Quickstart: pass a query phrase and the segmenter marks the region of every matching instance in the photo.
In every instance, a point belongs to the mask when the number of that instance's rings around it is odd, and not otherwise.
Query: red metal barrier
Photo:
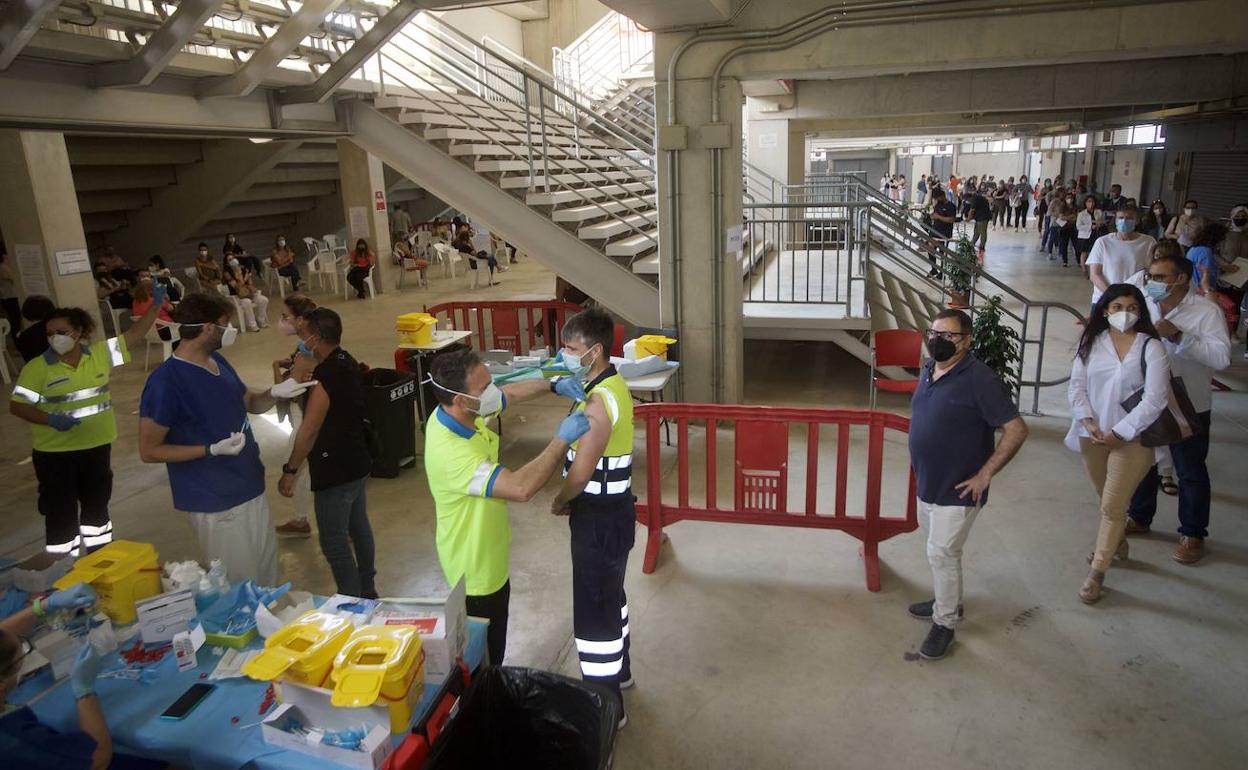
[[[701,404],[657,403],[636,406],[635,417],[646,424],[646,499],[637,503],[637,518],[648,530],[643,572],[654,572],[665,526],[683,520],[690,520],[842,530],[861,541],[868,590],[880,591],[878,544],[884,540],[918,529],[915,476],[910,470],[904,517],[880,515],[885,429],[908,434],[909,418],[878,411]],[[851,515],[847,505],[850,451],[850,431],[853,426],[867,426],[866,496],[861,514]],[[732,508],[720,507],[717,497],[717,447],[718,424],[731,421],[735,430],[734,497]],[[836,427],[835,492],[834,511],[817,512],[817,483],[820,477],[819,433],[824,426]],[[706,422],[705,470],[706,496],[704,508],[690,503],[690,421]],[[788,493],[790,427],[806,425],[804,501],[790,507]],[[677,426],[677,502],[663,501],[660,425],[666,419]]]
[[[553,350],[557,349],[559,336],[567,317],[583,311],[583,307],[573,303],[554,300],[516,300],[518,301],[462,302],[449,302],[427,307],[424,312],[449,318],[457,329],[474,331],[477,350],[506,349],[517,355],[523,355],[538,347],[537,339],[539,328],[545,344]]]

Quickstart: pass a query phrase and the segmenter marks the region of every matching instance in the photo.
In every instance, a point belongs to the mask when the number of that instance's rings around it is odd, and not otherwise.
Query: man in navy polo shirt
[[[933,623],[919,651],[922,657],[933,661],[944,657],[954,637],[954,627],[962,615],[962,550],[977,514],[986,502],[990,479],[1012,459],[1028,436],[1028,428],[1019,413],[1006,386],[989,367],[972,356],[972,325],[970,316],[959,310],[940,311],[924,338],[931,358],[922,368],[913,401],[909,441],[911,464],[916,474],[919,511],[928,528],[927,554],[933,575],[934,599],[909,606],[910,615]],[[994,441],[997,428],[1004,432],[1000,443]]]

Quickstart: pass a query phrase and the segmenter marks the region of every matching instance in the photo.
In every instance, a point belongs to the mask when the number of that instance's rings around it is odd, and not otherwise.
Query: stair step
[[[635,274],[644,275],[651,275],[658,276],[660,273],[660,264],[659,255],[657,253],[635,260],[632,264],[632,270]]]
[[[423,99],[407,97],[393,97],[401,101],[385,108],[421,112],[436,112],[463,116],[476,120],[486,118],[511,121],[523,124],[526,122],[526,112],[522,109],[497,105],[466,105],[453,102],[436,102]],[[545,111],[545,120],[548,127],[556,127],[570,131],[573,127],[572,122],[550,111]],[[539,126],[540,116],[533,114],[530,120],[535,129]]]
[[[649,171],[638,170],[633,172],[617,171],[590,171],[580,174],[551,174],[548,182],[553,185],[594,185],[604,182],[640,182],[653,184],[653,178]],[[512,177],[505,177],[499,180],[499,186],[505,189],[518,189],[530,187],[544,187],[548,178],[544,175],[532,176],[525,174]]]
[[[524,199],[529,206],[553,206],[571,204],[581,204],[585,201],[620,195],[643,193],[654,194],[654,185],[643,182],[630,182],[623,184],[610,184],[572,190],[566,189],[557,189],[549,192],[541,191],[529,192]]]
[[[600,218],[607,215],[627,210],[636,211],[651,208],[655,205],[653,196],[645,196],[603,201],[597,204],[588,204],[555,210],[550,217],[556,222],[582,222]]]
[[[619,218],[610,218],[602,222],[581,227],[577,232],[578,237],[584,240],[597,240],[611,238],[621,234],[634,233],[638,230],[648,230],[657,220],[658,210],[652,210],[648,212],[633,214]]]
[[[566,170],[571,171],[583,171],[599,169],[614,170],[619,170],[622,166],[609,160],[585,159],[587,160],[551,158],[544,160],[539,157],[534,159],[532,168],[536,173],[541,173],[547,170],[556,171]],[[479,173],[491,173],[529,171],[530,167],[527,159],[495,159],[477,161],[474,165],[474,169]]]
[[[656,249],[658,241],[658,228],[653,228],[645,232],[610,243],[606,246],[605,253],[609,256],[629,257],[636,256],[652,249]]]
[[[439,126],[426,129],[423,133],[424,138],[431,141],[465,141],[473,143],[488,142],[487,146],[496,146],[502,144],[512,144],[523,145],[527,140],[527,135],[523,131],[517,136],[507,131],[464,127],[453,127]],[[548,147],[576,147],[578,142],[577,138],[548,134],[546,140]],[[611,150],[608,144],[594,137],[587,137],[582,130],[579,145],[584,147],[601,148],[605,151]],[[534,143],[540,143],[541,138],[539,133],[534,135]],[[408,125],[419,121],[399,121]]]
[[[498,119],[490,121],[462,116],[436,112],[406,112],[394,117],[404,126],[417,125],[482,130],[496,132],[500,139],[517,143],[525,143],[528,136],[526,127],[523,123]],[[588,134],[584,129],[579,129],[577,135],[573,136],[573,130],[569,128],[561,131],[548,131],[546,140],[548,144],[574,145],[578,143],[586,147],[603,148],[610,147],[607,143],[598,138]],[[534,133],[535,142],[540,142],[540,133]]]

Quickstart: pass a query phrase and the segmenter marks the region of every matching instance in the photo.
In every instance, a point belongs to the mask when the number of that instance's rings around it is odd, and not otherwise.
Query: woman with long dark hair
[[[1101,520],[1094,550],[1089,560],[1090,571],[1079,591],[1080,600],[1089,605],[1100,600],[1104,578],[1113,557],[1128,558],[1128,547],[1125,537],[1127,509],[1132,495],[1155,461],[1154,448],[1142,446],[1138,435],[1154,422],[1167,404],[1170,369],[1165,349],[1151,320],[1143,294],[1133,285],[1120,283],[1109,286],[1097,302],[1081,338],[1073,363],[1068,394],[1074,418],[1064,441],[1067,447],[1080,453],[1100,501]],[[1129,411],[1121,405],[1142,388],[1144,396]]]

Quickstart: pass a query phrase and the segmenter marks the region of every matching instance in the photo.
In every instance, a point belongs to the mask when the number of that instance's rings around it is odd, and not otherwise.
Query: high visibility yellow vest
[[[632,398],[625,380],[612,367],[586,389],[587,397],[594,394],[601,395],[612,427],[603,455],[583,493],[595,496],[607,496],[631,494],[631,471],[634,440],[634,427]],[[579,441],[569,448],[565,462],[564,476],[575,459]],[[588,399],[575,407],[576,411],[584,411],[588,403]]]
[[[47,452],[79,451],[112,443],[116,438],[117,432],[110,391],[111,369],[130,361],[130,355],[122,336],[82,345],[82,355],[76,368],[68,366],[50,349],[27,363],[21,371],[11,397],[14,402],[33,405],[46,413],[65,413],[82,421],[68,431],[61,432],[45,425],[31,425],[32,445],[35,450]]]

